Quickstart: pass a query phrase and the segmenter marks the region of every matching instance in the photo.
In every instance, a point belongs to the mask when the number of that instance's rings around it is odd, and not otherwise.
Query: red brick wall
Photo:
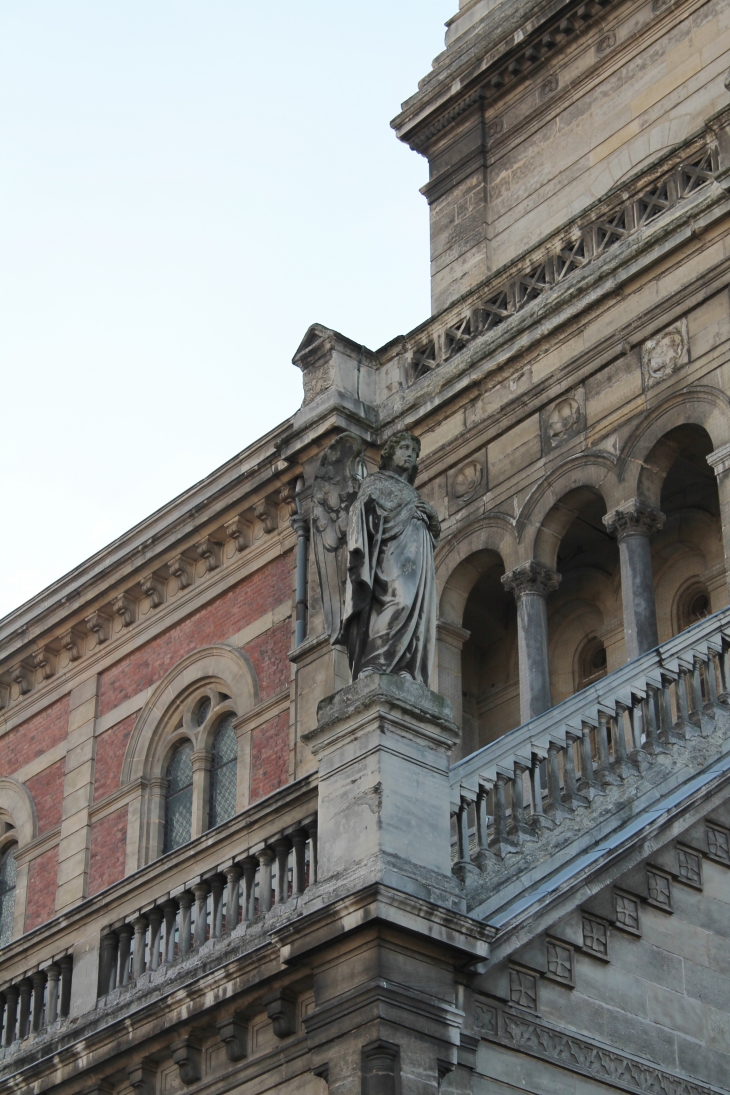
[[[68,730],[69,712],[69,699],[68,694],[47,707],[36,715],[22,723],[0,739],[0,776],[12,775],[20,768],[35,759],[66,738]]]
[[[224,640],[254,621],[291,596],[293,556],[288,553],[244,580],[217,598],[102,673],[101,678],[100,714],[104,714],[159,680],[188,653],[212,642]]]
[[[288,653],[292,646],[291,623],[289,618],[246,645],[244,650],[251,660],[257,675],[259,687],[260,699],[263,702],[289,686],[291,674],[291,664],[288,659]]]
[[[255,801],[271,793],[288,782],[289,736],[289,712],[285,712],[254,730],[252,734],[251,775],[251,802]]]
[[[58,847],[48,851],[31,862],[29,868],[28,894],[26,909],[25,928],[26,932],[52,918],[55,914],[55,903],[58,868]]]
[[[120,786],[122,765],[127,745],[138,715],[134,714],[111,727],[97,738],[96,748],[94,802],[98,801]]]
[[[38,820],[38,836],[61,824],[65,767],[65,759],[62,759],[35,776],[27,780],[25,785],[28,789],[34,801]]]
[[[127,832],[127,816],[128,808],[125,806],[119,810],[92,824],[89,881],[89,896],[95,894],[124,877],[125,869],[125,856]]]

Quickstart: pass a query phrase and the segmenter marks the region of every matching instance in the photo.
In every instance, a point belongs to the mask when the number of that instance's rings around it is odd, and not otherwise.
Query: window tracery
[[[15,853],[18,845],[14,842],[5,847],[0,860],[0,947],[4,946],[11,941],[14,921],[17,872]]]
[[[235,716],[231,713],[223,718],[217,727],[213,741],[210,792],[209,829],[233,817],[236,811],[238,744],[233,724]]]
[[[193,766],[192,761],[193,747],[191,741],[185,741],[176,747],[166,771],[167,784],[164,851],[169,852],[191,840],[193,795]]]

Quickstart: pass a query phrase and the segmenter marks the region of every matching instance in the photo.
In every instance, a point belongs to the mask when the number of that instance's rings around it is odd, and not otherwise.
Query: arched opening
[[[640,478],[640,486],[655,487],[661,481],[658,504],[666,519],[663,529],[652,537],[652,549],[659,642],[664,641],[727,604],[727,586],[723,547],[719,497],[716,477],[706,458],[714,447],[708,432],[701,426],[687,424],[672,429],[661,438],[646,457]]]
[[[478,575],[468,595],[464,609],[463,627],[470,633],[462,648],[462,724],[465,754],[479,748],[520,724],[519,675],[517,660],[517,614],[514,596],[505,590],[501,582],[505,569],[502,559],[496,552],[484,551],[468,560],[477,568]]]
[[[546,521],[562,532],[557,549],[556,568],[561,576],[560,588],[548,597],[548,622],[552,702],[556,704],[598,680],[623,662],[623,639],[620,591],[620,567],[618,546],[614,537],[609,534],[603,522],[607,507],[603,496],[594,488],[582,487],[570,492],[556,504],[556,515],[548,514]]]

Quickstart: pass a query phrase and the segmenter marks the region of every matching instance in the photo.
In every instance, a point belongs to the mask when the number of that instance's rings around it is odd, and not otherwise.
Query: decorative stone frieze
[[[638,536],[649,537],[663,528],[666,517],[659,509],[642,499],[635,498],[607,514],[603,518],[603,522],[608,532],[616,535],[619,542],[630,536]]]
[[[502,576],[501,581],[506,590],[513,593],[517,600],[528,594],[535,594],[545,597],[550,593],[556,591],[561,581],[561,575],[549,567],[534,560],[520,565]]]
[[[583,913],[582,921],[583,949],[600,958],[608,959],[609,951],[609,928],[607,922],[596,917]]]
[[[671,878],[666,874],[653,868],[647,868],[647,880],[648,902],[654,906],[672,912]]]
[[[33,660],[34,668],[39,671],[42,679],[48,680],[55,675],[57,663],[57,657],[56,652],[45,646],[42,650],[36,652],[33,656]]]
[[[19,695],[23,696],[27,694],[31,691],[33,678],[30,670],[24,663],[20,663],[11,670],[11,678],[13,683],[16,687]]]
[[[61,646],[66,652],[70,662],[74,662],[80,659],[84,651],[86,638],[83,632],[77,628],[71,628],[62,634],[61,639]]]
[[[706,834],[709,856],[717,861],[730,866],[730,832],[714,823],[708,822],[706,826]]]
[[[639,935],[641,931],[639,904],[638,899],[634,896],[616,891],[614,897],[616,926],[632,934]]]

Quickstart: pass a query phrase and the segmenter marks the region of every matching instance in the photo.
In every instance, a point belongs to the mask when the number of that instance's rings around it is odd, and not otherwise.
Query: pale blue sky
[[[0,0],[0,346],[4,419],[0,436],[4,518],[0,540],[0,615],[5,614],[206,474],[297,409],[302,381],[290,358],[311,321],[323,322],[375,348],[429,315],[427,204],[417,190],[427,179],[426,161],[398,143],[388,124],[443,46],[444,22],[457,8],[456,0],[320,0],[308,3],[235,0]]]

